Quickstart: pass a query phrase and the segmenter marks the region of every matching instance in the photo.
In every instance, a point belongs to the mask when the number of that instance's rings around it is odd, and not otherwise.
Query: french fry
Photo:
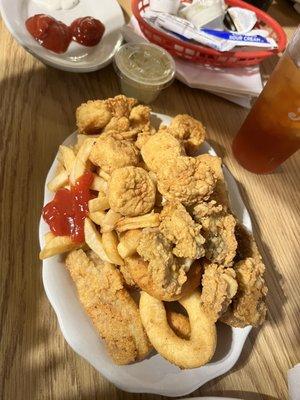
[[[123,232],[129,230],[136,229],[140,229],[150,227],[155,227],[159,226],[160,222],[158,213],[150,213],[142,216],[132,217],[125,217],[120,219],[116,224],[116,230],[119,232]]]
[[[68,236],[58,236],[52,235],[54,236],[51,240],[50,235],[46,234],[48,235],[45,244],[44,248],[41,251],[39,255],[39,259],[43,260],[52,256],[68,252],[77,248],[81,247],[81,244],[76,243]]]
[[[97,231],[96,227],[90,218],[86,218],[84,222],[84,232],[86,244],[104,261],[112,263],[112,262],[107,255],[104,249],[101,236],[99,232]]]
[[[89,217],[92,221],[98,225],[102,226],[103,224],[104,219],[106,215],[107,214],[103,211],[97,211],[89,213]]]
[[[107,192],[108,186],[107,182],[102,178],[96,175],[93,176],[95,176],[91,186],[90,189],[101,192],[99,191]]]
[[[49,232],[47,232],[44,236],[44,240],[45,244],[49,243],[55,236],[50,230]]]
[[[110,175],[104,171],[100,169],[99,172],[99,176],[101,177],[106,181],[108,181],[110,179]]]
[[[137,252],[136,251],[142,231],[138,229],[134,229],[136,230],[130,230],[125,232],[121,237],[120,242],[117,247],[118,252],[123,259],[124,259],[133,255]]]
[[[75,154],[72,148],[62,145],[59,148],[59,152],[62,162],[62,163],[68,174],[70,174],[73,168],[73,167],[75,160]]]
[[[93,212],[106,210],[110,208],[110,207],[107,196],[106,196],[104,192],[100,191],[99,190],[98,197],[94,199],[93,199],[88,202],[89,212],[91,213]]]
[[[103,222],[101,226],[102,233],[107,232],[113,231],[115,228],[117,223],[120,219],[122,217],[121,214],[114,212],[111,208],[106,214],[104,218]]]
[[[115,231],[109,231],[111,232],[106,232],[102,234],[102,240],[104,249],[106,253],[113,263],[120,266],[124,265],[124,261],[123,260],[120,256],[117,249],[118,243],[118,239],[117,235]]]
[[[76,182],[79,177],[83,175],[86,170],[89,169],[90,165],[89,156],[93,146],[95,142],[95,139],[90,138],[85,140],[83,144],[80,148],[76,156],[70,175],[70,181],[73,186]]]
[[[68,173],[65,171],[67,170],[63,170],[57,174],[47,185],[48,189],[53,192],[55,192],[66,185],[67,183],[68,185]]]

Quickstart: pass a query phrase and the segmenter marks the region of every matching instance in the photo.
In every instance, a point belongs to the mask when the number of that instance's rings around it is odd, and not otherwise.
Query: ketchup
[[[70,27],[71,34],[74,41],[86,46],[93,46],[97,45],[100,41],[105,31],[105,27],[102,22],[98,20],[88,16],[87,17],[79,18],[74,20]]]
[[[28,18],[25,23],[26,27],[28,31],[34,38],[40,44],[47,49],[52,51],[56,53],[64,53],[68,48],[72,38],[69,27],[62,22],[44,14],[37,14],[32,17]]]
[[[71,187],[71,190],[65,189],[59,189],[56,193],[54,199],[43,208],[43,217],[45,221],[49,226],[51,231],[57,236],[71,236],[72,240],[77,243],[81,243],[84,242],[84,220],[88,214],[88,202],[93,196],[89,188],[93,181],[94,177],[92,172],[88,171],[77,180],[75,185]]]

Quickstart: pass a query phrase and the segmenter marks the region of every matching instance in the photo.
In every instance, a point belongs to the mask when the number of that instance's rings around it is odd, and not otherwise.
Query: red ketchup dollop
[[[68,48],[72,38],[69,27],[62,22],[55,19],[47,15],[43,14],[37,14],[27,19],[25,23],[26,27],[28,31],[34,38],[38,43],[47,49],[52,51],[56,53],[64,53]]]
[[[73,40],[85,46],[93,46],[97,45],[100,41],[105,31],[105,27],[102,22],[98,20],[88,16],[87,17],[79,18],[73,21],[70,27],[71,34]]]
[[[81,176],[71,188],[70,190],[64,188],[57,191],[53,200],[43,207],[43,217],[45,221],[49,226],[51,231],[57,236],[71,236],[72,240],[77,243],[81,243],[84,242],[84,220],[88,214],[88,201],[94,197],[90,189],[89,189],[93,181],[94,177],[92,172],[88,171]]]

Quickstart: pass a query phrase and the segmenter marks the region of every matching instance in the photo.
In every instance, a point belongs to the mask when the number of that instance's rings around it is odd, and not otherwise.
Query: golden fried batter
[[[151,128],[150,127],[150,114],[151,110],[150,107],[142,105],[138,105],[131,109],[129,118],[130,124],[133,129],[136,129],[140,131]]]
[[[86,103],[81,104],[76,111],[76,117],[77,125],[79,133],[90,134],[96,134],[101,132],[102,128],[106,126],[112,118],[112,115],[104,100],[91,100]]]
[[[127,98],[127,97],[123,95],[119,95],[112,98],[110,98],[104,101],[108,109],[111,113],[113,117],[122,118],[120,117],[125,117],[129,118],[132,108],[137,104],[137,100],[132,98]]]
[[[172,244],[158,229],[154,228],[152,229],[144,229],[141,235],[137,251],[138,253],[144,260],[149,262],[148,267],[148,273],[151,275],[153,283],[158,287],[162,287],[167,293],[177,295],[181,293],[182,287],[187,280],[187,274],[192,262],[188,260],[181,260],[175,257],[172,252]]]
[[[203,163],[197,158],[181,156],[180,157],[172,158],[165,160],[157,174],[158,178],[158,190],[168,201],[177,200],[187,207],[208,198],[212,192],[216,184],[217,178],[212,168]],[[150,141],[149,139],[146,145],[147,146]]]
[[[131,216],[131,217],[145,214],[149,212],[153,209],[155,201],[156,190],[155,186],[148,173],[144,169],[137,167],[130,166],[117,169],[112,173],[109,183],[109,190],[108,195],[110,206],[114,211],[120,213],[124,216]]]
[[[118,270],[112,264],[96,262],[97,259],[91,260],[82,249],[70,252],[66,259],[66,265],[77,288],[80,300],[100,335],[104,340],[108,350],[115,363],[121,365],[145,358],[151,348],[141,322],[138,307],[124,287],[122,276]]]
[[[139,155],[139,151],[134,144],[128,141],[124,140],[116,140],[113,135],[109,135],[102,138],[101,136],[97,139],[95,144],[92,150],[90,155],[90,159],[92,162],[94,164],[101,167],[104,171],[110,174],[116,169],[126,166],[136,166],[140,160]]]
[[[254,258],[245,258],[247,259],[237,262],[233,267],[236,273],[238,285],[238,291],[236,296],[233,300],[226,313],[222,316],[221,320],[227,324],[236,327],[244,327],[248,325],[258,326],[264,322],[267,310],[265,302],[265,297],[268,290],[263,277],[265,267],[262,261],[255,260]]]
[[[116,132],[120,134],[124,133],[122,132],[127,132],[130,128],[130,123],[128,118],[126,117],[119,117],[121,118],[116,117],[112,117],[110,121],[105,127],[103,130],[103,132]]]
[[[187,279],[178,292],[178,294],[176,294],[167,290],[162,286],[164,282],[154,278],[149,270],[149,263],[145,261],[138,255],[134,255],[125,259],[126,266],[132,278],[139,288],[150,294],[152,296],[163,301],[172,302],[181,298],[193,292],[200,284],[201,272],[202,269],[200,263],[196,261],[190,266],[188,271],[186,274]]]
[[[199,259],[205,255],[203,244],[206,241],[200,233],[201,225],[195,223],[185,208],[181,203],[175,201],[166,204],[163,209],[160,215],[161,223],[159,228],[163,235],[175,246],[172,251],[175,256],[193,259]]]
[[[178,156],[186,154],[185,153],[184,149],[178,140],[173,137],[167,130],[160,130],[154,135],[149,138],[141,149],[141,153],[144,160],[147,166],[151,171],[156,172],[164,167],[165,161],[169,159],[173,159]]]
[[[224,266],[220,266],[216,264],[206,264],[203,276],[202,277],[202,288],[201,301],[204,311],[216,322],[222,314],[226,311],[237,291],[238,286],[235,272],[232,268],[225,268]]]
[[[201,122],[198,121],[190,116],[186,114],[181,114],[174,117],[169,127],[170,131],[178,140],[182,141],[186,150],[187,154],[191,154],[192,153],[199,148],[200,145],[204,142],[206,133],[204,127]]]
[[[237,247],[237,242],[235,236],[235,231],[236,219],[231,215],[224,211],[223,206],[217,204],[213,199],[212,201],[199,203],[193,210],[193,214],[196,221],[202,225],[202,230],[201,232],[205,239],[205,243],[204,245],[206,258],[212,262],[226,266],[231,265],[235,256]]]

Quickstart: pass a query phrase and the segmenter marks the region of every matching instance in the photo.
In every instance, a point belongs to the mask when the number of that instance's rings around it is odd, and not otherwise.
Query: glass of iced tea
[[[234,155],[240,164],[249,171],[256,173],[271,173],[283,162],[300,148],[300,27],[298,27],[285,52],[269,79],[264,89],[255,103],[234,140],[232,146]]]

